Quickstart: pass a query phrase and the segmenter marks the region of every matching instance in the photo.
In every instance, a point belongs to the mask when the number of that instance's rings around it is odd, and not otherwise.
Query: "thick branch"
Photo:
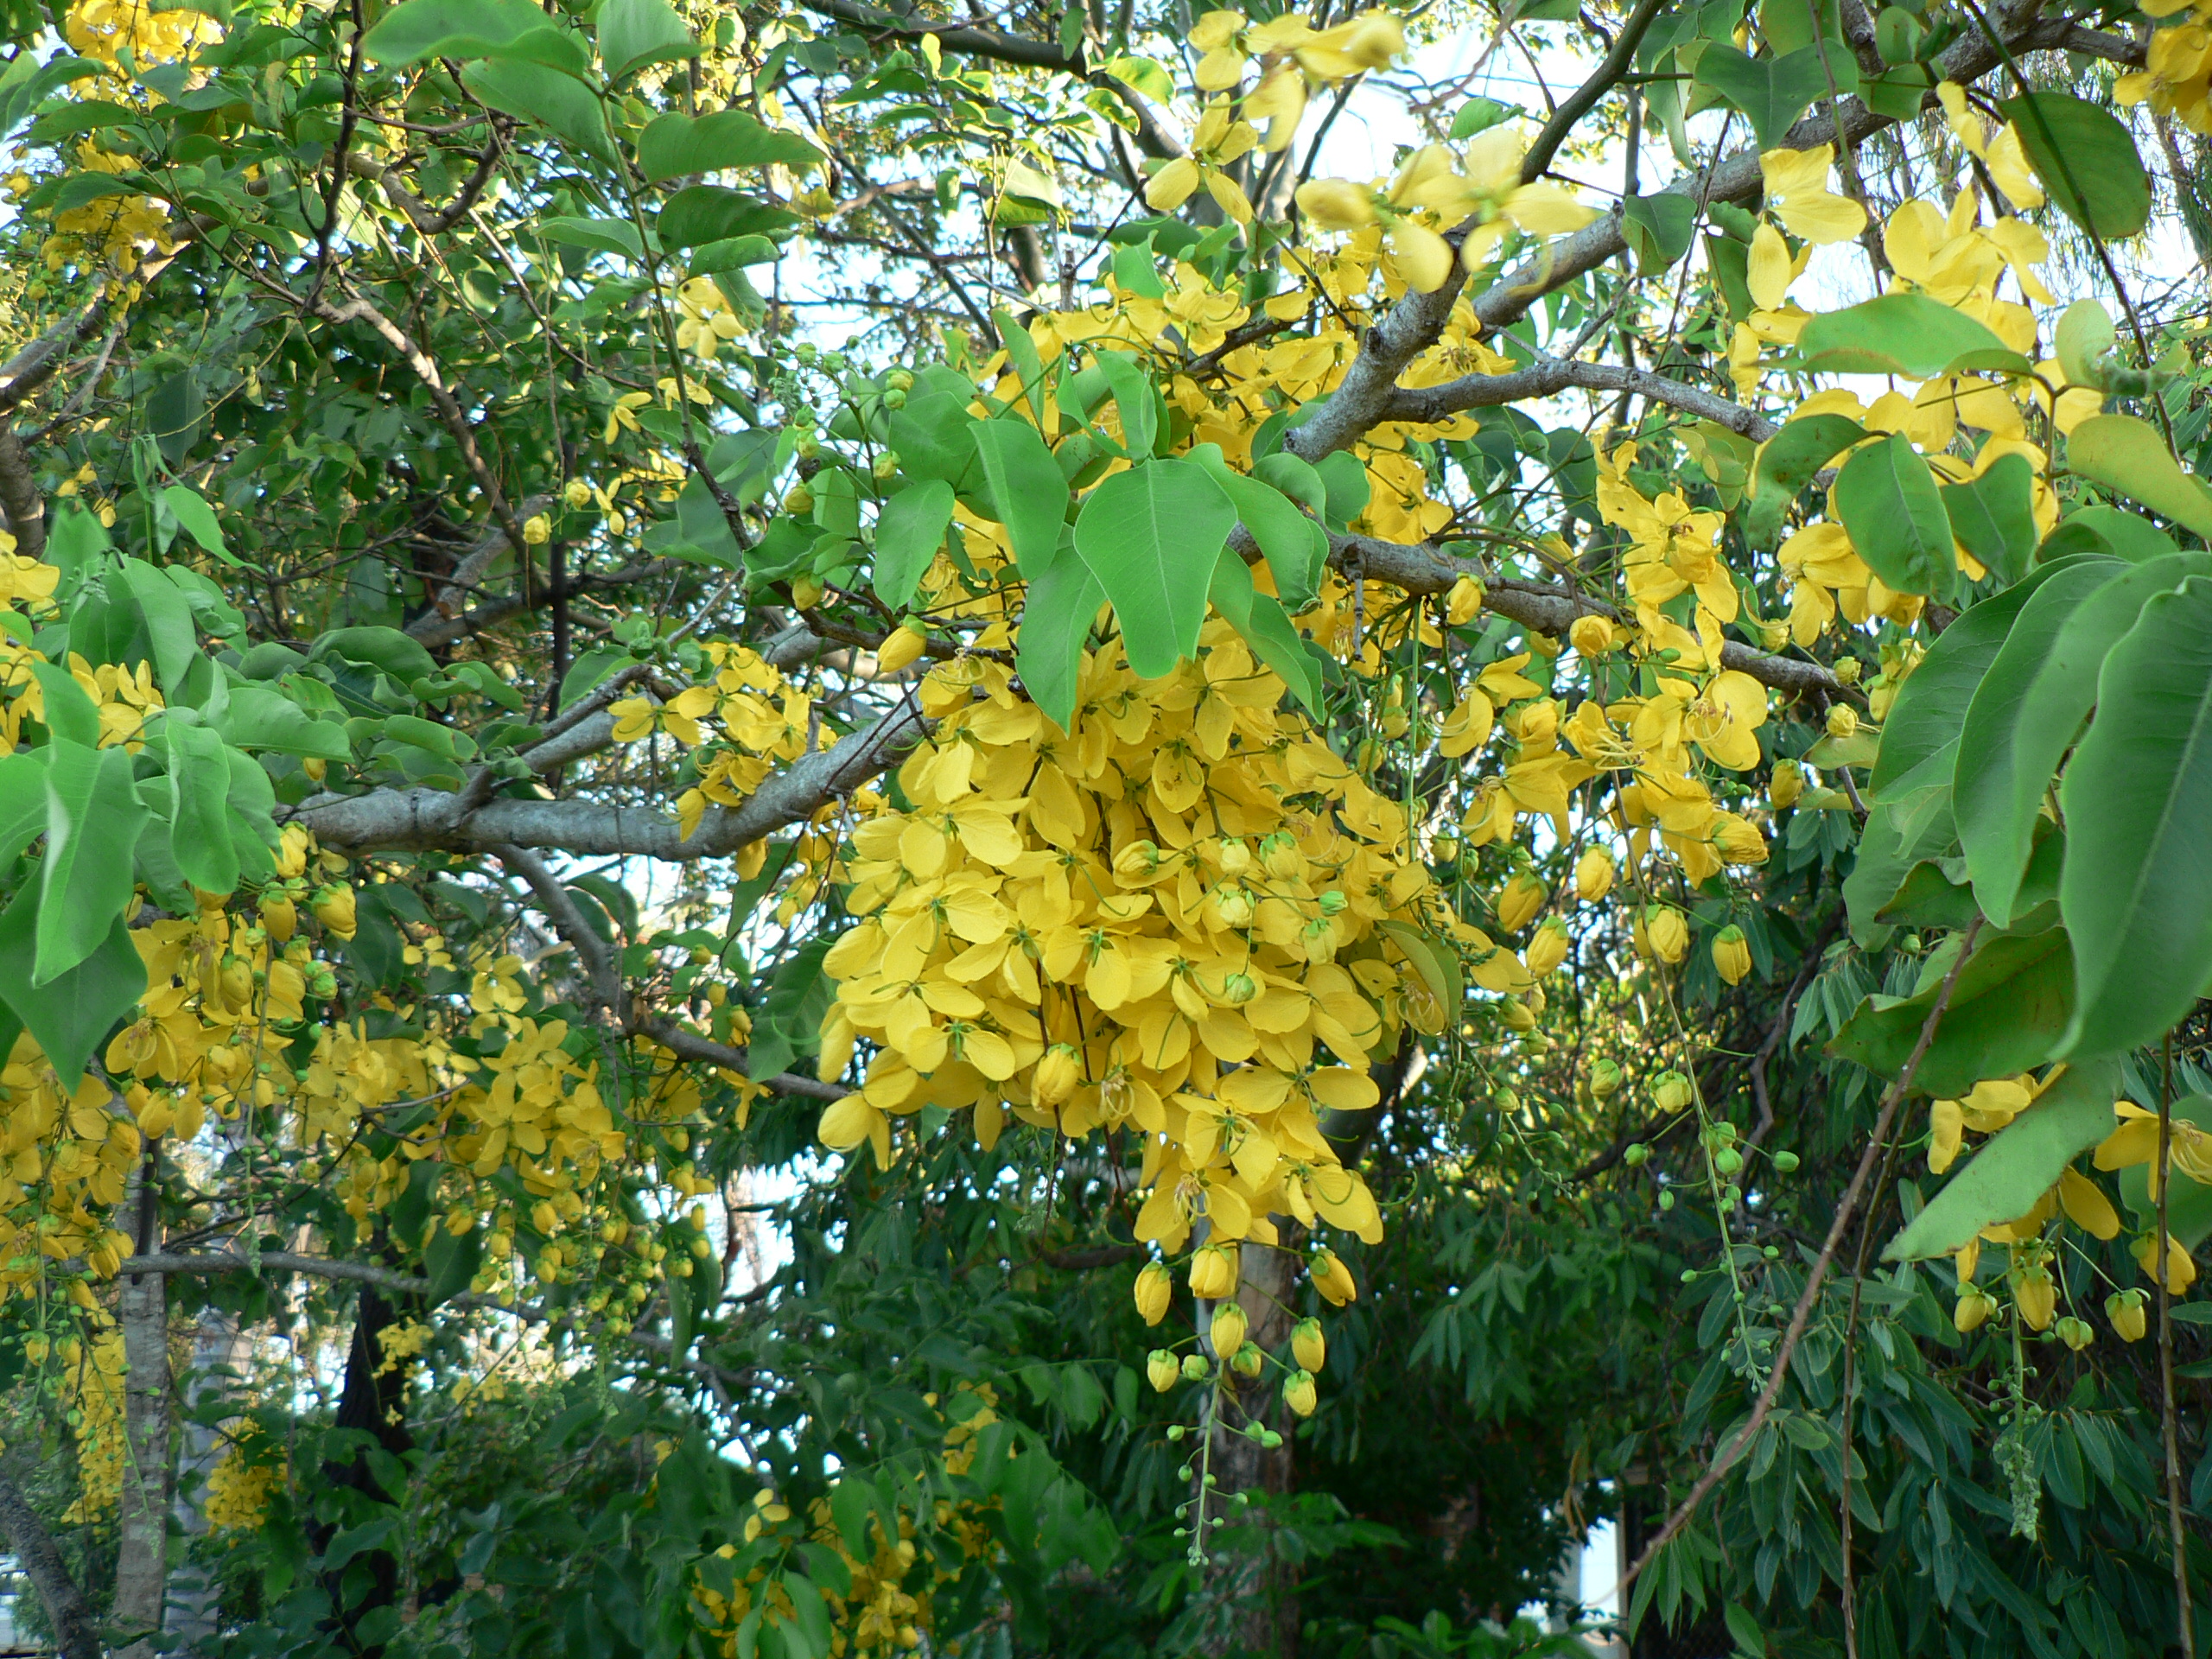
[[[16,538],[17,555],[41,558],[47,540],[44,501],[29,455],[12,428],[0,416],[0,512],[5,512],[8,528]]]
[[[60,369],[70,349],[93,335],[106,311],[107,297],[104,289],[74,315],[55,325],[24,346],[0,369],[0,415],[14,410]]]
[[[648,857],[677,862],[723,856],[818,811],[894,765],[925,736],[930,724],[915,708],[902,708],[824,750],[792,763],[735,809],[713,807],[688,841],[671,815],[580,800],[495,798],[475,807],[454,794],[426,789],[379,790],[353,797],[326,795],[309,801],[289,815],[329,847],[352,852],[434,849],[488,851],[505,842],[540,851]]]
[[[1553,395],[1570,388],[1631,392],[1726,427],[1755,442],[1764,442],[1777,429],[1775,423],[1730,399],[1656,372],[1620,365],[1543,358],[1525,369],[1497,375],[1471,374],[1440,385],[1415,388],[1397,387],[1385,406],[1382,419],[1420,424],[1439,423],[1468,409],[1497,406]]]
[[[52,1539],[23,1493],[7,1473],[0,1471],[0,1525],[25,1573],[38,1592],[63,1659],[101,1659],[102,1649],[96,1618],[82,1592],[70,1573]]]
[[[1579,617],[1588,614],[1632,626],[1634,620],[1605,600],[1536,582],[1490,576],[1476,561],[1454,559],[1430,546],[1393,543],[1363,536],[1331,533],[1331,563],[1337,568],[1425,595],[1446,592],[1463,575],[1485,582],[1484,607],[1550,637],[1563,637]],[[1722,644],[1721,666],[1743,671],[1769,686],[1793,695],[1843,696],[1845,688],[1827,670],[1817,663],[1777,656],[1731,639]]]

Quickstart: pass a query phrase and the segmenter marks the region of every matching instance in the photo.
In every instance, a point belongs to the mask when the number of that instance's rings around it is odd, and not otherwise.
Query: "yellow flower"
[[[1194,1253],[1189,1268],[1189,1281],[1193,1295],[1202,1300],[1217,1300],[1233,1294],[1239,1277],[1239,1256],[1236,1246],[1209,1243],[1199,1247]]]
[[[1154,1260],[1147,1264],[1138,1274],[1134,1289],[1135,1304],[1147,1325],[1154,1325],[1160,1323],[1168,1310],[1173,1294],[1173,1278],[1165,1265]]]
[[[1532,976],[1541,978],[1551,973],[1566,959],[1569,950],[1569,941],[1565,923],[1559,917],[1548,918],[1538,929],[1525,952],[1525,964]]]
[[[1501,930],[1509,932],[1516,932],[1536,915],[1549,897],[1548,889],[1544,882],[1529,872],[1524,871],[1514,878],[1499,895],[1497,905],[1497,918]]]
[[[1820,246],[1847,240],[1857,236],[1867,222],[1865,209],[1858,203],[1828,190],[1827,181],[1835,157],[1833,145],[1825,144],[1808,150],[1778,149],[1764,153],[1759,156],[1767,202],[1791,233]]]
[[[1610,620],[1601,616],[1586,614],[1577,618],[1569,629],[1569,642],[1575,651],[1587,658],[1601,655],[1611,649],[1615,642],[1615,631]]]
[[[1232,1357],[1243,1349],[1249,1332],[1249,1319],[1240,1304],[1232,1300],[1217,1304],[1210,1323],[1209,1334],[1216,1355],[1224,1358]]]
[[[545,544],[550,538],[550,519],[546,514],[537,513],[526,519],[522,527],[523,538],[526,545],[535,546]]]
[[[1347,1305],[1357,1297],[1357,1285],[1349,1270],[1333,1252],[1325,1248],[1317,1251],[1309,1262],[1308,1273],[1313,1284],[1325,1300],[1338,1306]]]
[[[2050,1328],[2056,1311],[2056,1287],[2047,1269],[2038,1266],[2024,1270],[2014,1278],[2013,1298],[2024,1325],[2030,1329],[2039,1332]]]
[[[2113,1293],[2107,1298],[2104,1306],[2114,1331],[2124,1341],[2131,1343],[2141,1340],[2147,1331],[2144,1294],[2139,1288]]]
[[[2131,1251],[2145,1276],[2155,1283],[2164,1282],[2171,1295],[2185,1292],[2196,1279],[2196,1267],[2189,1251],[2177,1238],[2169,1235],[2164,1273],[2162,1276],[2155,1266],[2157,1235],[2151,1231],[2136,1239]]]
[[[1325,1367],[1325,1341],[1319,1320],[1309,1317],[1300,1321],[1294,1328],[1291,1340],[1294,1357],[1300,1368],[1306,1371],[1318,1373]]]
[[[1173,1389],[1181,1374],[1181,1367],[1173,1353],[1166,1350],[1155,1349],[1150,1353],[1147,1359],[1147,1372],[1148,1380],[1156,1391],[1165,1393]]]
[[[1318,1406],[1318,1394],[1315,1380],[1309,1370],[1301,1369],[1291,1375],[1283,1386],[1282,1395],[1285,1404],[1300,1418],[1310,1417]]]
[[[1593,902],[1605,897],[1612,887],[1616,875],[1616,868],[1611,855],[1602,848],[1592,848],[1585,852],[1575,866],[1574,882],[1577,897],[1586,902]]]
[[[1688,950],[1688,927],[1680,912],[1667,907],[1654,906],[1648,912],[1643,925],[1653,953],[1661,961],[1670,964],[1681,962]]]

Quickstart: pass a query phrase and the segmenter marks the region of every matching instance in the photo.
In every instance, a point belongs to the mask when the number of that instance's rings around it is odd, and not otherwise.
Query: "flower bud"
[[[894,630],[877,650],[878,671],[886,674],[895,673],[908,666],[922,656],[926,644],[926,632],[908,621]]]
[[[1068,1100],[1081,1080],[1080,1065],[1075,1050],[1067,1044],[1056,1044],[1050,1047],[1036,1065],[1032,1090],[1033,1102],[1040,1107],[1053,1108]]]
[[[1261,863],[1268,874],[1277,879],[1294,879],[1306,874],[1306,861],[1298,846],[1295,837],[1287,831],[1277,830],[1262,838],[1259,847]]]
[[[1325,1248],[1317,1251],[1310,1260],[1308,1270],[1310,1279],[1321,1295],[1334,1306],[1342,1306],[1354,1300],[1357,1294],[1357,1286],[1350,1272],[1333,1251]]]
[[[1485,594],[1484,585],[1471,576],[1461,575],[1454,582],[1447,594],[1446,603],[1447,625],[1453,626],[1461,626],[1472,620],[1481,610]]]
[[[820,601],[824,591],[823,583],[817,578],[808,575],[794,577],[791,583],[791,594],[793,605],[801,610],[810,609]]]
[[[1569,950],[1569,940],[1565,922],[1557,916],[1546,919],[1538,928],[1525,952],[1525,964],[1533,976],[1542,977],[1555,970],[1566,958]]]
[[[1652,1090],[1652,1101],[1658,1110],[1669,1113],[1680,1112],[1691,1105],[1694,1096],[1690,1081],[1680,1071],[1669,1071],[1662,1073],[1655,1080]]]
[[[1720,813],[1712,827],[1711,838],[1714,849],[1726,862],[1735,864],[1758,864],[1765,862],[1770,854],[1766,840],[1757,826],[1736,814]]]
[[[1194,1382],[1205,1381],[1209,1373],[1208,1362],[1202,1354],[1194,1352],[1185,1357],[1181,1363],[1181,1372],[1185,1379]]]
[[[1771,1163],[1777,1173],[1787,1174],[1794,1173],[1800,1167],[1801,1160],[1797,1154],[1783,1149],[1772,1154]]]
[[[590,486],[582,479],[570,479],[564,485],[563,493],[563,504],[571,510],[579,510],[589,505],[594,499]]]
[[[1187,1274],[1192,1294],[1201,1300],[1217,1300],[1234,1294],[1239,1274],[1239,1257],[1236,1245],[1206,1244],[1199,1247],[1192,1255]]]
[[[2057,1320],[2054,1328],[2056,1334],[2071,1351],[2080,1352],[2094,1343],[2094,1331],[2086,1320],[2070,1315]]]
[[[1589,1084],[1592,1096],[1600,1101],[1610,1099],[1623,1085],[1624,1075],[1618,1063],[1611,1058],[1600,1058],[1592,1065],[1589,1073]]]
[[[2187,1290],[2197,1276],[2196,1266],[2189,1252],[2177,1238],[2169,1234],[2165,1280],[2170,1294],[2179,1294]],[[2134,1257],[2145,1275],[2155,1283],[2159,1281],[2160,1276],[2152,1265],[2157,1250],[2155,1232],[2145,1234],[2135,1241],[2132,1248]]]
[[[1162,855],[1157,845],[1149,840],[1141,840],[1125,846],[1113,859],[1114,874],[1123,881],[1147,881],[1157,874],[1162,863]]]
[[[1222,1001],[1229,1007],[1241,1007],[1253,1001],[1259,994],[1259,987],[1251,975],[1238,970],[1225,976],[1223,982]]]
[[[1238,1375],[1248,1379],[1257,1377],[1264,1369],[1265,1357],[1257,1344],[1248,1339],[1237,1351],[1230,1363],[1231,1369]]]
[[[1293,1354],[1298,1364],[1306,1371],[1317,1373],[1325,1367],[1325,1341],[1321,1325],[1318,1319],[1309,1317],[1298,1322],[1292,1331],[1291,1340]]]
[[[550,539],[550,521],[547,514],[538,513],[525,520],[522,527],[523,538],[525,543],[531,546],[543,545]]]
[[[2131,1343],[2141,1340],[2147,1331],[2144,1294],[2138,1288],[2113,1294],[2105,1301],[2105,1310],[2116,1334],[2124,1341]]]
[[[1163,1263],[1155,1261],[1147,1263],[1137,1276],[1134,1288],[1135,1303],[1147,1325],[1156,1325],[1161,1321],[1170,1306],[1173,1293],[1173,1276]]]
[[[1858,730],[1859,718],[1856,711],[1850,704],[1839,702],[1830,706],[1826,719],[1826,730],[1830,736],[1839,739],[1849,738]]]
[[[1313,180],[1297,188],[1295,198],[1298,207],[1316,228],[1326,231],[1354,230],[1376,222],[1376,216],[1373,190],[1347,180],[1331,178]]]
[[[1688,943],[1688,927],[1680,912],[1666,907],[1653,905],[1647,912],[1645,918],[1646,936],[1654,955],[1662,962],[1671,964],[1680,963],[1687,953]]]
[[[784,496],[782,505],[785,511],[795,516],[804,516],[813,512],[816,498],[809,485],[799,483],[791,486]]]
[[[1569,630],[1569,643],[1577,652],[1587,658],[1601,655],[1612,649],[1615,637],[1613,626],[1607,619],[1593,614],[1586,614],[1576,619]]]
[[[1713,960],[1722,979],[1729,985],[1738,984],[1751,970],[1752,966],[1751,954],[1741,928],[1732,924],[1715,935],[1712,946]]]
[[[1603,849],[1592,848],[1585,853],[1574,867],[1574,883],[1577,897],[1586,902],[1593,902],[1605,896],[1616,879],[1616,867],[1611,855]]]
[[[268,893],[259,899],[257,907],[258,921],[279,944],[289,942],[296,928],[297,914],[296,906],[290,898],[282,893]]]
[[[1302,1418],[1310,1416],[1318,1405],[1318,1392],[1314,1378],[1308,1370],[1300,1370],[1286,1381],[1282,1393],[1284,1402],[1295,1414]]]
[[[1525,871],[1514,878],[1499,894],[1497,902],[1497,918],[1500,928],[1508,932],[1517,931],[1532,919],[1542,907],[1549,894],[1545,884],[1532,874]]]
[[[1244,1346],[1249,1332],[1249,1319],[1239,1303],[1233,1300],[1224,1300],[1217,1306],[1211,1322],[1209,1333],[1215,1353],[1218,1356],[1233,1356]]]
[[[1778,810],[1790,807],[1802,797],[1806,785],[1805,770],[1800,762],[1793,760],[1784,760],[1775,763],[1770,785],[1770,798],[1774,807]]]
[[[2056,1310],[2056,1287],[2049,1273],[2042,1268],[2033,1268],[2018,1274],[2013,1288],[2013,1300],[2027,1327],[2038,1332],[2049,1329]]]
[[[1856,657],[1846,657],[1838,660],[1834,665],[1832,671],[1838,681],[1846,685],[1855,685],[1861,677],[1862,664]]]
[[[1650,1154],[1649,1144],[1643,1141],[1636,1141],[1628,1145],[1623,1152],[1623,1162],[1630,1167],[1639,1167],[1648,1161]]]
[[[1521,1000],[1509,997],[1503,1000],[1499,1006],[1502,1019],[1509,1030],[1517,1033],[1531,1031],[1536,1024],[1536,1014]]]
[[[1995,1305],[1993,1300],[1972,1284],[1961,1286],[1954,1315],[1955,1328],[1961,1335],[1971,1333],[1986,1321]]]
[[[333,884],[321,888],[315,897],[312,907],[317,920],[328,931],[340,938],[349,940],[354,937],[357,923],[355,895],[350,887]]]

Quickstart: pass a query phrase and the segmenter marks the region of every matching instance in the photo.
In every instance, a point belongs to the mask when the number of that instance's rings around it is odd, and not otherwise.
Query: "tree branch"
[[[51,1537],[25,1496],[8,1473],[0,1471],[0,1527],[40,1597],[63,1659],[101,1659],[102,1649],[96,1617],[81,1590],[72,1577]]]
[[[1728,398],[1651,371],[1624,365],[1543,357],[1527,368],[1503,374],[1471,374],[1430,387],[1395,387],[1379,419],[1419,424],[1436,424],[1469,409],[1496,406],[1555,394],[1569,388],[1630,392],[1725,426],[1755,442],[1764,442],[1778,429],[1775,423]]]

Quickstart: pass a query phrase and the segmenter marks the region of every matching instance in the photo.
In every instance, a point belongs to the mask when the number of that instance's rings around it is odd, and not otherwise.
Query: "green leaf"
[[[1236,520],[1234,505],[1204,468],[1189,461],[1154,460],[1105,480],[1090,493],[1076,524],[1075,547],[1114,604],[1131,670],[1146,679],[1166,674],[1196,649],[1217,556]]]
[[[691,276],[708,276],[756,264],[773,263],[782,256],[782,247],[766,235],[749,234],[715,240],[694,249],[684,265]]]
[[[1465,1001],[1465,985],[1459,953],[1426,931],[1409,924],[1385,920],[1376,925],[1406,954],[1449,1021],[1457,1021]]]
[[[1816,316],[1805,325],[1796,341],[1803,368],[1808,372],[1899,375],[1918,380],[1979,368],[2026,373],[2031,365],[1984,324],[1932,298],[1916,293],[1892,293],[1841,310]]]
[[[440,1220],[430,1233],[424,1247],[424,1259],[429,1286],[426,1298],[428,1307],[435,1308],[467,1290],[482,1261],[484,1236],[474,1224],[456,1237]]]
[[[2029,162],[2056,204],[2078,224],[2104,239],[2125,238],[2141,232],[2149,221],[2152,195],[2149,180],[2128,129],[2106,109],[2061,92],[2039,92],[2004,100],[1999,109],[2018,131]]]
[[[2064,929],[2053,928],[2032,936],[1998,935],[1981,941],[1961,974],[1950,1002],[1913,1081],[1916,1090],[1937,1097],[1961,1096],[1985,1078],[2012,1075],[2054,1057],[2073,1009],[2074,968]],[[1837,1058],[1857,1061],[1884,1079],[1898,1077],[1916,1043],[1940,987],[1940,977],[1910,998],[1872,995],[1857,1010],[1826,1050]]]
[[[547,13],[529,0],[407,0],[384,15],[362,39],[363,51],[374,61],[396,65],[438,57],[465,59],[496,55],[521,37],[547,26]]]
[[[1839,453],[1866,436],[1864,428],[1840,415],[1818,415],[1790,420],[1759,448],[1753,462],[1750,498],[1738,520],[1747,539],[1756,549],[1769,550],[1776,543],[1790,505],[1815,476]]]
[[[1065,733],[1071,731],[1079,680],[1081,651],[1106,593],[1089,565],[1072,548],[1060,551],[1043,572],[1028,582],[1017,639],[1016,664],[1026,690],[1041,710]]]
[[[1235,627],[1262,663],[1279,675],[1294,696],[1311,711],[1319,715],[1322,685],[1319,667],[1278,599],[1258,592],[1243,560],[1233,550],[1223,549],[1208,592],[1211,605]]]
[[[99,709],[67,668],[51,663],[34,663],[31,669],[41,689],[44,722],[54,738],[90,749],[98,747],[100,732]]]
[[[319,636],[311,648],[311,658],[319,661],[333,657],[380,671],[404,687],[421,678],[435,677],[438,667],[426,647],[400,630],[381,626],[359,626],[334,630]]]
[[[1954,782],[1958,828],[1979,905],[1999,925],[2008,925],[2052,777],[2096,700],[2099,673],[2112,646],[2134,625],[2151,595],[2175,588],[2190,574],[2212,574],[2212,555],[2177,553],[2142,566],[2096,559],[2073,565],[2043,585],[2023,609],[1972,698],[1961,730]]]
[[[964,496],[981,486],[981,467],[972,435],[980,424],[969,411],[963,401],[949,393],[935,392],[912,396],[905,408],[891,413],[890,437],[904,471],[913,477],[942,479]]]
[[[1365,512],[1371,499],[1372,484],[1363,463],[1348,450],[1338,450],[1312,465],[1325,487],[1324,518],[1330,525],[1344,528]]]
[[[2070,1065],[2012,1122],[1989,1139],[1882,1253],[1884,1261],[1916,1261],[1946,1255],[1963,1247],[1986,1227],[2004,1224],[2027,1213],[2056,1181],[2072,1160],[2111,1133],[2115,1122],[2112,1103],[2120,1082],[2118,1057],[2107,1055]]]
[[[2033,512],[2033,469],[2024,457],[2016,454],[2003,455],[1979,477],[1963,483],[1939,486],[1952,533],[1970,555],[2006,586],[2019,580],[2040,538]]]
[[[124,558],[117,567],[146,632],[156,676],[165,692],[174,694],[199,658],[197,632],[190,607],[182,592],[157,569],[137,558]]]
[[[1718,41],[1707,46],[1698,60],[1694,79],[1749,118],[1761,150],[1774,149],[1813,102],[1827,96],[1831,72],[1840,95],[1857,90],[1857,63],[1847,51],[1830,52],[1826,67],[1819,47],[1808,46],[1778,58],[1755,59]]]
[[[1888,938],[1884,913],[1897,900],[1913,871],[1926,862],[1948,856],[1955,847],[1956,833],[1951,810],[1948,771],[1955,746],[1942,749],[1929,763],[1929,772],[1912,774],[1923,781],[1917,788],[1899,787],[1873,801],[1860,836],[1853,866],[1842,888],[1853,939],[1864,948],[1873,949]]]
[[[1675,192],[1630,195],[1621,201],[1622,230],[1624,239],[1637,257],[1638,274],[1650,275],[1673,265],[1687,251],[1693,238],[1697,207],[1688,195]]]
[[[1027,577],[1043,573],[1058,552],[1070,490],[1040,433],[1027,423],[1008,416],[977,423],[972,429],[974,445],[982,464],[993,517],[1006,528],[1020,570]]]
[[[493,108],[542,125],[586,154],[611,163],[615,160],[598,98],[589,88],[570,76],[535,61],[499,60],[474,63],[463,70],[462,81],[467,91]]]
[[[232,687],[219,728],[228,742],[239,748],[342,761],[351,757],[351,744],[345,727],[336,721],[318,719],[275,688],[253,683]]]
[[[171,797],[170,846],[173,861],[182,877],[200,891],[227,895],[238,884],[241,867],[232,838],[228,799],[230,772],[222,740],[208,728],[171,723],[168,728],[168,774]]]
[[[1027,328],[1010,312],[1002,308],[993,312],[992,321],[1007,353],[1009,362],[1018,374],[1023,398],[1027,402],[1034,419],[1041,425],[1046,418],[1045,405],[1047,371],[1036,344]]]
[[[0,1000],[37,1041],[67,1088],[73,1089],[96,1048],[146,991],[146,968],[119,913],[115,915],[96,949],[76,966],[35,988],[32,977],[40,895],[26,885],[0,918]]]
[[[955,505],[955,493],[950,483],[932,477],[910,485],[884,504],[875,527],[872,582],[878,596],[895,610],[905,610],[912,602],[916,587],[942,547]]]
[[[2051,560],[2070,553],[2107,554],[2138,564],[2172,554],[2177,550],[2175,541],[2136,511],[2098,504],[2077,509],[2064,518],[2043,542],[2037,553],[2039,560]]]
[[[1898,692],[1884,724],[1881,748],[1867,786],[1878,798],[1886,795],[1918,766],[1944,748],[1953,747],[1973,696],[2023,607],[2037,588],[2062,566],[2045,564],[2017,585],[1964,611],[1938,639]],[[1942,779],[1948,781],[1950,768],[1948,761],[1942,768]]]
[[[135,846],[148,813],[135,791],[131,756],[121,747],[99,752],[69,741],[53,744],[46,760],[47,848],[41,868],[40,900],[33,984],[41,986],[89,957],[131,900]]]
[[[2082,422],[2067,438],[2066,463],[2069,469],[2151,508],[2212,543],[2212,489],[2181,470],[2156,428],[2133,416],[2101,414]]]
[[[187,486],[179,484],[165,486],[161,497],[177,520],[203,550],[235,567],[243,563],[230,552],[213,509],[199,493]]]
[[[1732,1602],[1725,1605],[1723,1610],[1725,1624],[1739,1652],[1754,1659],[1765,1659],[1767,1648],[1764,1637],[1755,1616],[1738,1605]]]
[[[674,194],[661,209],[655,226],[663,245],[671,249],[697,247],[751,235],[764,235],[793,223],[792,215],[740,191],[720,186],[702,184],[690,186]]]
[[[1230,468],[1217,444],[1195,445],[1186,458],[1204,467],[1229,497],[1244,526],[1264,554],[1284,606],[1301,609],[1314,601],[1329,550],[1326,532],[1274,486]]]
[[[536,229],[548,241],[558,245],[617,254],[635,261],[643,261],[644,245],[635,226],[624,220],[576,217],[556,217],[538,220]]]
[[[2119,1051],[2156,1040],[2192,1007],[2212,968],[2212,853],[2204,833],[2212,818],[2212,576],[2196,575],[2146,601],[2136,623],[2107,654],[2098,683],[2096,718],[2068,766],[2060,788],[2061,810],[2070,832],[2060,903],[2072,938],[2080,1000],[2064,1042],[2067,1052]]]
[[[2170,1235],[2191,1250],[2212,1234],[2212,1187],[2200,1184],[2178,1169],[2167,1197],[2167,1224]],[[2157,1204],[2150,1192],[2148,1162],[2123,1168],[2118,1175],[2121,1200],[2136,1217],[2139,1226],[2147,1232],[2157,1228]],[[2169,1110],[2172,1119],[2212,1133],[2212,1096],[2189,1095],[2171,1102]],[[2171,1318],[2188,1323],[2212,1324],[2212,1305],[2201,1302],[2174,1306]]]
[[[805,168],[823,159],[819,151],[795,135],[766,126],[742,111],[731,110],[696,118],[673,111],[659,115],[643,130],[637,144],[639,164],[648,181],[778,163]]]
[[[1123,353],[1100,352],[1093,360],[1110,387],[1121,422],[1126,452],[1133,458],[1141,459],[1152,454],[1159,427],[1159,399],[1150,378],[1134,357]]]
[[[701,48],[666,0],[604,0],[596,20],[597,48],[609,83],[618,83],[635,71],[654,63],[700,56]]]
[[[47,827],[47,801],[44,772],[48,749],[29,750],[19,748],[0,760],[0,865],[10,864]]]
[[[1855,452],[1839,472],[1834,490],[1835,505],[1858,554],[1881,581],[1897,592],[1941,596],[1954,590],[1958,575],[1951,522],[1932,472],[1904,433],[1896,433]]]

